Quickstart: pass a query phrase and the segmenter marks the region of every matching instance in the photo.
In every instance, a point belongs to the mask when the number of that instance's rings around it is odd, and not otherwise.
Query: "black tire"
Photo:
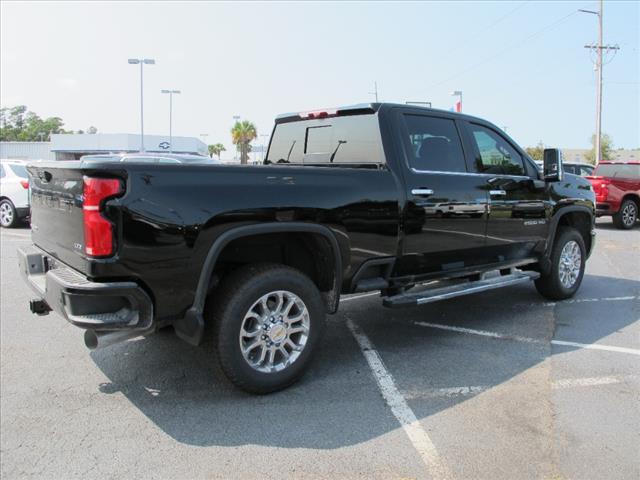
[[[8,199],[4,199],[0,201],[0,226],[7,228],[12,228],[16,226],[19,221],[18,217],[17,212],[12,202]]]
[[[631,199],[625,199],[622,203],[618,212],[613,215],[613,223],[616,228],[621,229],[631,229],[635,224],[638,218],[638,204]]]
[[[301,378],[310,362],[314,351],[323,334],[325,322],[325,306],[319,291],[313,282],[302,272],[286,266],[275,264],[253,264],[238,269],[224,279],[208,301],[206,312],[209,333],[219,361],[219,365],[227,378],[235,385],[241,389],[251,393],[265,394],[286,388]],[[285,291],[293,294],[302,301],[308,312],[308,332],[306,342],[295,360],[280,371],[270,372],[259,371],[250,365],[242,354],[240,333],[246,314],[261,297],[274,291]],[[278,353],[279,359],[284,358]],[[261,346],[259,352],[265,347]]]
[[[551,254],[551,268],[548,274],[541,273],[541,276],[535,281],[535,285],[539,293],[546,298],[553,300],[561,300],[569,298],[573,296],[579,288],[583,277],[586,261],[586,250],[583,239],[579,232],[575,229],[570,227],[561,227],[557,233]],[[562,252],[566,245],[571,242],[575,242],[579,248],[581,262],[578,275],[571,286],[567,286],[561,281],[560,268],[560,260]]]

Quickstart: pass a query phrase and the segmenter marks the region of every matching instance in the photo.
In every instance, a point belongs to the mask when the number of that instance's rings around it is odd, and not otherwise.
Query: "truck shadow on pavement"
[[[339,314],[329,317],[326,333],[312,366],[300,382],[284,391],[265,396],[249,395],[232,387],[217,370],[211,352],[184,344],[169,329],[143,340],[120,344],[91,353],[91,358],[111,381],[97,386],[104,395],[121,391],[131,403],[168,435],[182,443],[201,446],[231,446],[252,444],[269,446],[330,449],[361,443],[399,429],[399,424],[384,401],[359,347],[346,325],[347,318],[356,323],[374,344],[401,391],[420,420],[482,393],[469,389],[466,395],[436,396],[430,394],[433,390],[481,385],[490,389],[513,379],[552,355],[564,354],[577,348],[549,345],[550,338],[586,343],[596,342],[638,320],[638,299],[640,282],[608,277],[586,275],[577,299],[589,300],[551,304],[539,296],[532,285],[520,286],[413,308],[390,310],[383,308],[378,297],[373,296],[344,303]],[[417,326],[420,321],[493,331],[540,340],[534,343],[495,339]],[[593,298],[636,297],[629,300],[598,302]]]

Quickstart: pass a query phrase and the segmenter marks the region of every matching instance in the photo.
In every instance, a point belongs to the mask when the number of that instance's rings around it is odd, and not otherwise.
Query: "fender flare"
[[[569,213],[576,212],[585,213],[590,217],[592,230],[593,230],[595,218],[594,212],[585,206],[577,205],[571,205],[573,206],[561,207],[551,219],[550,223],[548,239],[544,252],[540,260],[541,269],[546,272],[551,268],[551,263],[550,258],[552,249],[555,241],[555,237],[557,232],[557,228],[562,217]],[[587,258],[589,257],[591,252],[593,249],[593,242],[590,250],[587,254]]]
[[[322,235],[329,243],[333,252],[335,268],[334,282],[329,300],[328,311],[333,314],[338,308],[343,275],[341,250],[335,237],[330,229],[322,225],[312,224],[301,222],[270,222],[268,223],[252,224],[235,227],[226,231],[216,238],[208,252],[200,273],[193,304],[187,311],[184,317],[175,321],[173,325],[176,333],[180,338],[193,345],[197,345],[201,342],[204,330],[204,320],[203,313],[212,275],[219,256],[225,247],[232,241],[243,237],[271,233],[312,233]]]

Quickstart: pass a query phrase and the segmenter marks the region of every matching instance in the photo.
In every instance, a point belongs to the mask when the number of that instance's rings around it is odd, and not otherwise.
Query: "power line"
[[[579,12],[576,10],[564,16],[552,23],[540,29],[519,41],[520,42],[513,43],[509,45],[496,54],[481,61],[437,83],[431,85],[427,88],[433,88],[441,85],[449,81],[457,78],[464,74],[481,66],[493,60],[507,52],[522,45],[533,38],[558,25],[564,22],[572,16]]]
[[[458,50],[462,47],[468,44],[472,41],[491,28],[500,23],[507,18],[519,10],[524,6],[532,0],[525,0],[507,13],[488,25],[481,29],[476,32],[460,43],[456,46],[444,53],[440,58],[446,58],[452,53]]]

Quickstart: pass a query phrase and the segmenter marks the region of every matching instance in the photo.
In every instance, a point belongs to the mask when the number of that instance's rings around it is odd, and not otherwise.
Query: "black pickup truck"
[[[262,394],[286,387],[302,376],[321,337],[326,314],[338,311],[341,294],[379,290],[387,308],[415,305],[529,281],[547,298],[560,299],[572,296],[580,286],[587,258],[594,247],[594,194],[588,181],[563,172],[558,150],[546,150],[543,173],[513,140],[491,123],[466,115],[406,105],[368,104],[336,109],[283,115],[276,119],[264,165],[249,166],[223,165],[175,156],[132,155],[90,156],[74,162],[48,162],[30,166],[33,245],[18,252],[22,274],[38,296],[31,301],[31,311],[41,315],[53,310],[85,331],[86,346],[96,348],[173,326],[178,335],[191,344],[212,344],[225,375],[240,388]]]

